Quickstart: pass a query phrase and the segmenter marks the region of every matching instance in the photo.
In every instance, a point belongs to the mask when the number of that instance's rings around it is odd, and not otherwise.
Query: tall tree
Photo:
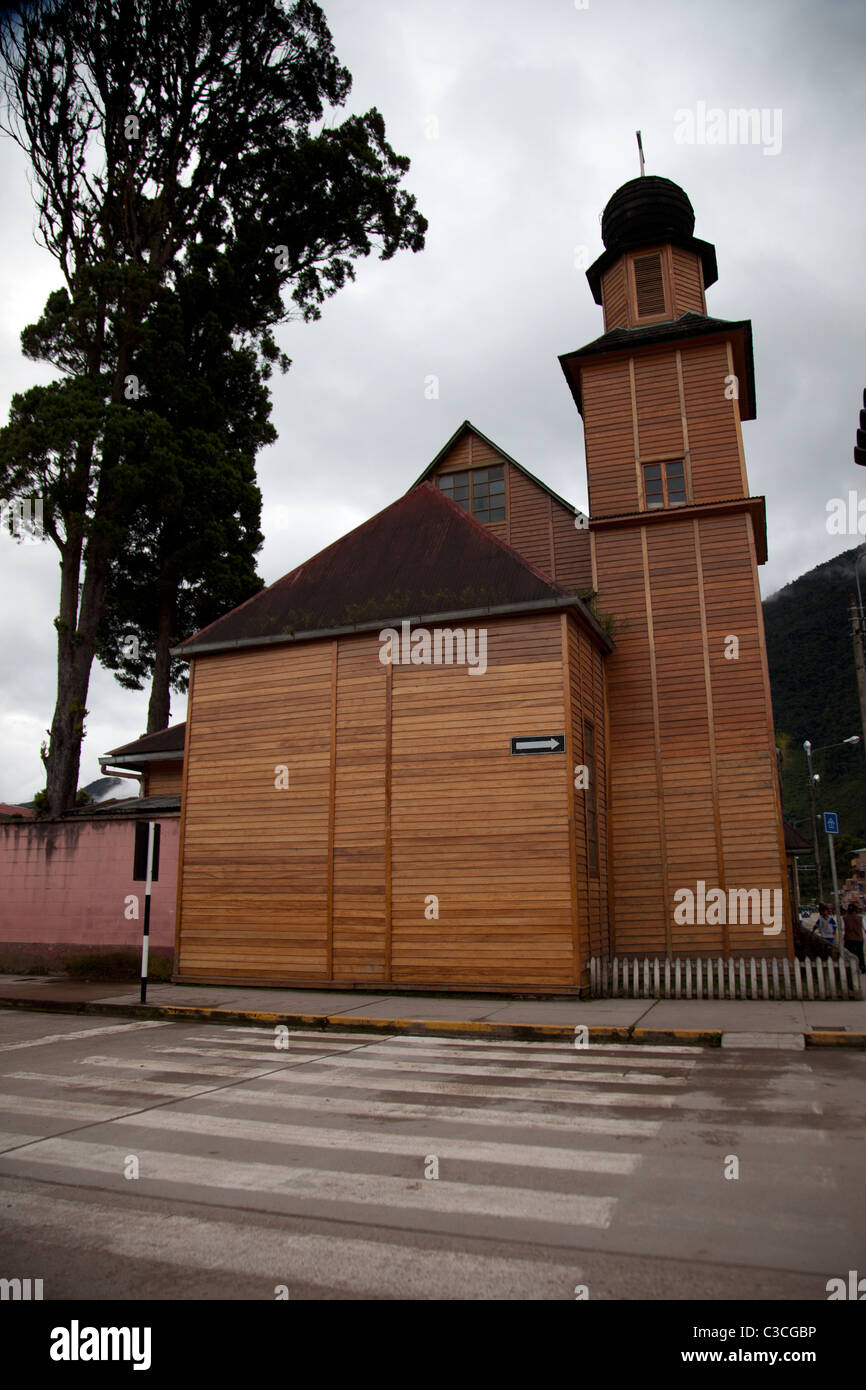
[[[177,455],[177,429],[147,393],[137,359],[147,357],[148,331],[164,290],[175,292],[186,274],[202,277],[226,302],[222,324],[237,347],[249,351],[263,380],[270,363],[281,360],[272,331],[286,317],[318,318],[324,301],[354,276],[353,262],[376,248],[385,260],[401,248],[422,249],[426,224],[412,196],[399,187],[410,161],[392,150],[377,110],[326,125],[326,112],[345,103],[352,78],[337,61],[323,12],[312,0],[23,0],[0,18],[0,66],[6,106],[3,128],[30,156],[41,237],[61,269],[65,286],[50,297],[41,320],[21,336],[25,354],[56,366],[61,380],[14,397],[8,428],[0,433],[0,492],[9,499],[41,495],[46,533],[61,552],[57,697],[45,760],[47,813],[66,811],[75,798],[88,687],[113,562],[131,543],[133,522],[142,516],[141,474],[162,455]]]
[[[234,343],[230,329],[235,307],[201,275],[186,273],[172,292],[162,292],[147,325],[146,342],[137,358],[146,386],[146,407],[170,423],[175,446],[155,460],[143,459],[140,474],[140,497],[131,529],[135,542],[112,557],[106,603],[98,635],[97,657],[125,687],[140,689],[147,676],[152,680],[146,732],[155,732],[169,724],[171,689],[186,690],[186,662],[170,656],[170,647],[260,590],[262,583],[255,570],[255,557],[263,538],[259,530],[261,498],[255,479],[255,454],[261,446],[277,438],[270,420],[270,398],[266,383],[269,365]]]

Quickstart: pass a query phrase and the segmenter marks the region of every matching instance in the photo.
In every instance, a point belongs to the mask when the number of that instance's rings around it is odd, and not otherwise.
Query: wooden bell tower
[[[596,302],[603,307],[605,332],[600,338],[560,360],[585,426],[593,577],[601,611],[617,617],[616,649],[607,660],[611,951],[619,955],[710,956],[792,954],[792,936],[772,712],[757,567],[766,560],[765,499],[749,495],[740,423],[756,416],[751,325],[707,316],[705,292],[717,279],[715,248],[693,236],[694,212],[685,191],[664,177],[642,176],[625,184],[611,197],[602,218],[603,253],[586,273]],[[725,894],[725,905],[690,923],[675,911],[689,888],[700,902],[701,884]]]

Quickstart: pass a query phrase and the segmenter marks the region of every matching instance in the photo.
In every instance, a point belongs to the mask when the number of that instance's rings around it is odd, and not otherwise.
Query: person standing
[[[824,903],[820,903],[818,917],[812,929],[817,935],[829,945],[834,943],[836,932],[836,923],[834,918],[830,915],[828,906]]]
[[[861,972],[866,973],[866,963],[864,963],[864,934],[862,908],[852,901],[844,913],[844,947],[853,953],[858,960]]]

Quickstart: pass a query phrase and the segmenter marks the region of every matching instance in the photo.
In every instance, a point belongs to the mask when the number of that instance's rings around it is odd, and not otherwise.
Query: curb
[[[172,1021],[282,1025],[307,1030],[419,1036],[472,1037],[531,1042],[574,1041],[575,1027],[585,1027],[590,1041],[649,1046],[671,1045],[721,1048],[723,1034],[730,1029],[653,1029],[627,1025],[513,1024],[474,1020],[429,1020],[237,1010],[207,1006],[104,1003],[97,1001],[39,1000],[0,996],[0,1008],[101,1017],[160,1018]],[[802,1033],[806,1048],[827,1048],[866,1049],[866,1033],[822,1030]]]

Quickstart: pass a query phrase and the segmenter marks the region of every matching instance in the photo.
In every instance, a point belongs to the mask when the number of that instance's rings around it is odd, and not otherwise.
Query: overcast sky
[[[327,304],[320,323],[286,325],[280,338],[294,365],[272,383],[279,442],[259,456],[264,504],[260,574],[270,583],[405,492],[465,417],[577,507],[587,507],[583,429],[556,357],[599,336],[604,327],[581,267],[601,253],[599,215],[613,191],[639,172],[634,131],[641,128],[648,170],[683,185],[696,211],[695,235],[716,245],[720,280],[707,292],[710,315],[753,321],[759,418],[743,427],[751,492],[767,498],[770,558],[760,573],[764,596],[856,542],[827,532],[827,502],[862,485],[851,453],[866,374],[866,312],[864,308],[866,7],[861,0],[654,0],[452,0],[328,0],[324,6],[339,57],[355,78],[348,109],[380,108],[394,149],[412,159],[407,181],[430,225],[425,251],[358,265],[357,280]],[[27,801],[45,781],[38,753],[55,700],[58,557],[51,544],[20,546],[0,538],[2,681],[0,692],[0,800]],[[61,281],[52,258],[33,241],[35,221],[24,156],[0,138],[0,304],[0,419],[6,421],[11,394],[51,375],[21,357],[18,337]],[[123,691],[109,673],[94,665],[80,786],[99,774],[97,756],[145,730],[147,695]],[[701,112],[763,110],[765,135],[755,144],[699,142]],[[171,722],[185,717],[185,697],[175,696]],[[428,399],[424,381],[437,376],[439,399]]]

